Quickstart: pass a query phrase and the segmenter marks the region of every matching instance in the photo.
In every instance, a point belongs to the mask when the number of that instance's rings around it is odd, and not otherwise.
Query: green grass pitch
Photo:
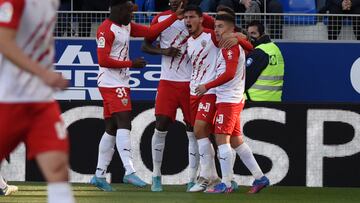
[[[164,186],[164,192],[155,193],[150,191],[150,187],[142,189],[136,188],[130,185],[118,184],[113,184],[116,192],[103,192],[88,184],[73,184],[73,189],[78,203],[105,203],[109,202],[134,203],[206,203],[236,203],[255,203],[259,202],[268,203],[306,203],[310,202],[319,203],[343,203],[352,202],[360,203],[360,188],[316,188],[275,186],[264,189],[261,193],[254,195],[245,194],[250,187],[240,186],[240,190],[230,194],[215,194],[193,193],[188,193],[184,192],[186,186]],[[19,187],[19,191],[11,196],[0,196],[0,202],[13,203],[11,202],[28,203],[35,203],[46,202],[46,186],[44,183],[24,182],[13,183]]]

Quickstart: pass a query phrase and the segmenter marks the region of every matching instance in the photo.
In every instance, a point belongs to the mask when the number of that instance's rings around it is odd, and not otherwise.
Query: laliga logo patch
[[[4,23],[8,23],[10,22],[13,15],[14,10],[12,4],[8,2],[6,2],[1,5],[0,6],[0,22]]]
[[[123,105],[126,106],[127,106],[128,102],[128,99],[126,98],[122,98],[124,99],[121,99]]]
[[[233,53],[230,49],[227,53],[227,56],[230,61],[233,57]]]
[[[207,43],[206,40],[202,40],[201,42],[201,46],[204,47],[208,44]]]
[[[105,48],[105,39],[102,35],[101,37],[99,37],[97,41],[98,47],[99,48]]]
[[[248,67],[253,63],[253,59],[252,58],[248,58],[246,62],[246,67]]]

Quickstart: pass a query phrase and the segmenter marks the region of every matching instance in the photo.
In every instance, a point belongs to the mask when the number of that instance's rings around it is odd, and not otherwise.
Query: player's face
[[[170,0],[169,3],[169,5],[172,11],[176,11],[179,6],[180,6],[180,5],[182,1],[184,6],[185,4],[186,6],[187,0]]]
[[[128,25],[131,21],[134,9],[134,4],[130,1],[125,2],[127,3],[121,4],[120,3],[119,13],[119,17],[123,23],[124,25]]]
[[[216,38],[217,40],[221,40],[221,36],[226,33],[232,33],[234,29],[234,27],[231,23],[224,21],[220,20],[216,20],[215,23],[215,30]]]
[[[190,35],[192,35],[198,32],[201,26],[203,19],[195,12],[197,11],[187,11],[186,13],[185,11],[184,18],[185,24],[188,30]]]
[[[249,26],[247,32],[248,30],[249,35],[253,38],[255,39],[259,39],[260,38],[260,34],[256,26]]]

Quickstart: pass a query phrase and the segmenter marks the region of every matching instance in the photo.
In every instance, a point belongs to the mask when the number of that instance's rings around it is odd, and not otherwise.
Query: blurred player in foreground
[[[145,187],[147,184],[136,175],[132,160],[131,151],[130,133],[131,127],[131,105],[129,79],[130,73],[128,68],[142,68],[146,66],[146,61],[142,58],[131,60],[129,57],[130,37],[152,37],[156,36],[179,18],[183,11],[179,9],[175,12],[165,21],[150,27],[145,26],[131,22],[134,5],[131,1],[125,0],[112,0],[110,3],[110,17],[103,22],[99,27],[97,33],[97,49],[98,59],[100,67],[98,79],[98,87],[103,98],[105,127],[105,132],[100,142],[99,147],[98,162],[96,171],[90,183],[105,191],[114,191],[110,184],[106,182],[105,178],[107,169],[113,157],[115,143],[119,153],[125,169],[125,174],[123,178],[123,182],[132,184],[139,187]]]
[[[215,125],[215,136],[219,151],[219,159],[221,167],[222,177],[222,181],[211,190],[208,190],[209,193],[227,193],[232,192],[231,181],[233,178],[233,165],[232,161],[234,156],[231,148],[234,148],[237,153],[247,167],[252,173],[255,178],[254,184],[249,193],[255,193],[259,191],[263,188],[269,185],[269,180],[264,176],[253,155],[251,150],[247,144],[243,142],[240,126],[240,114],[244,105],[244,100],[243,96],[245,84],[245,52],[241,46],[237,45],[227,49],[221,49],[218,55],[216,65],[216,79],[206,84],[199,85],[196,89],[196,95],[202,95],[212,88],[215,88],[216,96],[216,109],[217,111]],[[235,18],[227,14],[216,16],[215,27],[216,38],[219,40],[226,34],[234,32],[235,24]]]
[[[53,203],[73,203],[74,199],[68,180],[68,171],[69,167],[68,154],[69,147],[66,129],[60,117],[60,109],[53,97],[54,91],[66,88],[68,83],[63,77],[53,71],[54,47],[53,31],[56,19],[56,14],[59,4],[58,0],[41,1],[37,0],[0,0],[0,99],[0,162],[21,142],[25,143],[27,151],[27,158],[36,160],[47,182],[48,202]]]

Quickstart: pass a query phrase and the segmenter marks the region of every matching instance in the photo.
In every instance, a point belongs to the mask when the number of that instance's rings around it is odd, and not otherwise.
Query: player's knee
[[[202,127],[196,126],[194,128],[194,133],[197,139],[200,139],[208,137],[209,135],[208,131]]]
[[[226,135],[219,134],[215,136],[215,139],[218,146],[220,145],[229,143],[228,136]]]
[[[156,116],[156,129],[160,131],[168,131],[168,129],[170,125],[172,122],[170,118],[165,116]]]
[[[68,181],[68,170],[69,166],[67,162],[64,160],[60,160],[57,162],[52,164],[48,169],[49,171],[46,173],[48,174],[46,178],[47,180],[47,182],[61,182]]]

